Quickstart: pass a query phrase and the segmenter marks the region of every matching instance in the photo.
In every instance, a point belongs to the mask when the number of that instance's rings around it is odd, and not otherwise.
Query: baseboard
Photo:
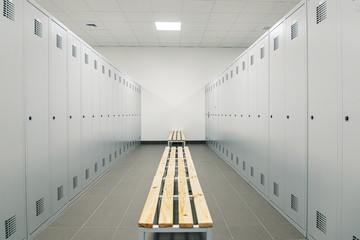
[[[167,145],[169,143],[166,141],[141,141],[141,144],[158,144],[165,145],[163,144]],[[188,141],[187,139],[186,144],[186,145],[189,144],[204,144],[207,142],[204,140],[190,140]]]

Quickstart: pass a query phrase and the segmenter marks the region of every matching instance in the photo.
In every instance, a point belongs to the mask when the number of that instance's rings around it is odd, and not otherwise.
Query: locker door
[[[249,121],[248,117],[249,113],[249,80],[248,71],[249,67],[248,62],[248,55],[247,53],[241,57],[240,62],[240,70],[241,92],[240,96],[241,98],[240,125],[240,131],[241,133],[239,137],[239,146],[240,152],[239,157],[240,171],[243,177],[248,178],[248,174],[250,151],[249,152],[250,147],[249,140]]]
[[[235,144],[234,139],[235,141],[236,124],[235,117],[236,107],[238,103],[239,105],[239,100],[233,96],[236,96],[236,85],[237,83],[235,70],[236,66],[235,62],[231,67],[230,69],[229,78],[229,98],[228,96],[229,102],[229,110],[228,110],[229,128],[228,132],[229,138],[229,149],[228,158],[233,168],[236,168],[236,164],[235,159],[236,158],[235,153],[236,147],[235,149]]]
[[[25,186],[25,158],[24,121],[23,108],[23,96],[22,63],[23,55],[22,48],[23,32],[23,1],[19,0],[12,1],[5,1],[0,6],[0,10],[2,14],[0,17],[0,70],[1,74],[0,93],[0,112],[7,114],[2,114],[0,120],[1,129],[0,140],[0,150],[2,157],[0,164],[0,204],[1,208],[0,221],[0,239],[7,239],[11,240],[24,239],[26,236],[26,224],[25,215],[26,211]]]
[[[241,167],[240,158],[241,148],[240,139],[242,134],[241,131],[241,116],[240,118],[241,113],[242,99],[243,101],[242,94],[242,84],[240,76],[240,71],[241,73],[240,66],[240,60],[237,60],[234,67],[234,82],[233,93],[232,93],[235,98],[234,114],[233,137],[233,160],[235,168],[238,172],[241,172]]]
[[[118,89],[119,93],[119,100],[118,98],[119,106],[119,116],[120,114],[119,121],[119,151],[120,155],[123,155],[123,134],[124,136],[123,129],[123,92],[123,85],[124,77],[122,74],[121,77],[119,79]]]
[[[107,78],[105,72],[106,71],[105,67],[105,63],[102,59],[98,61],[101,63],[99,66],[101,65],[100,82],[99,89],[100,87],[100,130],[101,152],[101,172],[103,172],[107,167],[108,166],[107,161],[107,138],[106,140],[107,134],[107,103],[106,80]]]
[[[225,92],[224,91],[224,76],[221,76],[219,83],[219,151],[221,156],[224,157],[225,153],[225,148],[224,143],[225,145],[224,136],[224,128],[225,130],[224,121],[224,96]]]
[[[118,79],[119,73],[116,71],[114,75],[113,84],[112,91],[113,89],[113,99],[114,97],[113,103],[114,101],[113,114],[114,118],[113,119],[114,129],[113,133],[114,149],[114,157],[115,163],[118,159],[119,161],[118,140],[118,122],[117,124],[118,118],[118,104],[119,106],[118,97]]]
[[[108,167],[110,167],[113,163],[113,153],[112,155],[113,150],[112,137],[111,138],[112,132],[112,118],[110,118],[110,117],[112,110],[112,89],[111,91],[112,77],[111,79],[112,71],[111,67],[107,62],[106,64],[106,68],[107,70],[105,78],[106,90],[106,116],[107,128],[106,132],[107,150],[107,158]]]
[[[360,73],[358,67],[358,57],[360,53],[360,49],[359,45],[360,39],[360,34],[359,27],[354,27],[354,23],[360,23],[360,1],[345,0],[341,1],[342,5],[342,43],[343,75],[343,149],[342,198],[342,220],[341,239],[348,240],[356,240],[360,239],[360,207],[359,209],[360,178],[358,172],[360,168],[359,154],[360,130],[359,124],[360,114],[358,103],[360,102],[359,95],[360,84],[359,86]]]
[[[341,110],[338,106],[339,101],[338,58],[339,60],[338,47],[338,32],[337,28],[338,20],[338,1],[324,1],[312,0],[308,2],[308,113],[310,117],[308,121],[308,224],[309,234],[315,239],[319,240],[332,239],[336,239],[338,222],[340,218],[336,210],[338,206],[337,199],[339,193],[338,188],[338,175],[339,163],[338,159],[339,147],[338,140],[339,132],[338,123],[341,123]]]
[[[270,165],[269,172],[269,194],[270,200],[278,206],[282,210],[284,209],[285,189],[285,183],[284,179],[285,169],[285,112],[285,82],[284,59],[284,41],[283,22],[270,32],[270,116],[270,141],[269,148],[270,146],[269,157]]]
[[[90,49],[81,43],[81,116],[81,142],[82,148],[81,152],[82,166],[83,189],[84,188],[89,185],[92,179],[93,175],[91,171],[92,167],[91,142],[92,134],[91,123],[92,125],[91,108],[91,65],[92,59],[90,59]]]
[[[80,81],[81,77],[80,64],[80,41],[70,34],[68,34],[67,39],[67,80],[68,124],[68,152],[69,174],[69,182],[70,198],[74,197],[80,192],[82,188],[82,184],[81,141],[81,112]]]
[[[269,182],[268,183],[269,177],[268,171],[269,161],[269,96],[269,39],[267,34],[264,38],[260,40],[256,47],[257,55],[257,69],[258,73],[257,90],[257,115],[255,116],[257,124],[256,128],[257,144],[257,148],[258,170],[256,176],[258,180],[258,188],[264,195],[268,196]]]
[[[100,173],[101,164],[101,151],[100,128],[100,86],[101,68],[99,58],[96,54],[92,52],[91,57],[92,61],[90,65],[92,73],[91,74],[91,110],[92,114],[91,118],[92,138],[91,142],[92,148],[92,165],[91,169],[94,175],[94,179],[98,177]]]
[[[49,145],[49,105],[48,101],[49,53],[48,45],[49,41],[48,35],[49,31],[48,17],[28,2],[25,2],[24,29],[24,66],[25,92],[26,96],[25,100],[26,104],[26,151],[27,171],[28,215],[28,220],[29,232],[31,233],[49,218],[50,214],[50,202]]]
[[[51,178],[51,205],[51,214],[54,214],[66,204],[68,200],[68,182],[67,175],[68,171],[67,150],[67,85],[66,81],[67,75],[66,61],[67,51],[66,49],[67,43],[66,39],[67,31],[51,20],[50,43],[49,69],[50,73],[49,84],[50,124],[50,156]]]
[[[256,117],[257,110],[256,112],[257,100],[257,85],[258,77],[256,52],[256,47],[249,50],[249,108],[248,115],[243,117],[247,118],[249,129],[247,142],[248,140],[248,151],[249,155],[247,169],[250,182],[256,186],[257,186],[257,175],[258,171],[257,166],[257,149],[256,126]]]
[[[285,213],[298,224],[301,228],[305,230],[306,202],[307,176],[307,73],[306,34],[306,7],[303,5],[285,20],[285,90],[286,95],[285,110],[287,116],[285,125],[286,129],[285,136],[285,180],[286,184],[285,189]]]

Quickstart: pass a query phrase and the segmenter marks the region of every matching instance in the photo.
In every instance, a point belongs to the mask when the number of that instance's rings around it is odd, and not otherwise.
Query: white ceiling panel
[[[82,0],[50,0],[58,6],[63,10],[68,11],[91,11],[91,10],[87,4]],[[44,7],[46,10],[45,6]],[[48,11],[50,11],[49,9]]]
[[[244,7],[246,2],[242,1],[216,1],[214,5],[212,10],[213,12],[232,13],[240,13]]]
[[[103,11],[101,12],[94,12],[96,16],[97,16],[99,20],[104,21],[127,21],[127,20],[124,14],[120,11],[116,11],[112,12]]]
[[[182,1],[180,0],[149,0],[151,1],[152,11],[157,12],[180,12],[182,7]]]
[[[269,13],[277,5],[273,3],[275,2],[248,2],[244,7],[242,10],[242,13],[250,14],[255,13],[253,14]]]
[[[117,0],[84,0],[88,5],[92,11],[121,11],[120,5],[119,4]],[[79,1],[77,0],[72,0],[75,1]]]
[[[192,13],[187,12],[182,14],[182,22],[207,22],[210,16],[210,13],[198,13],[190,12]]]
[[[215,31],[227,31],[232,27],[232,23],[215,22],[209,22],[207,25],[206,30]]]
[[[152,11],[151,4],[149,0],[121,0],[117,1],[119,2],[121,9],[125,12],[150,12]]]
[[[155,21],[153,13],[149,12],[128,12],[130,13],[125,13],[126,17],[129,22],[138,22],[149,21],[153,22]]]
[[[104,25],[106,29],[111,30],[131,30],[131,28],[129,24],[127,23],[129,22],[117,21],[114,21],[110,22],[103,22],[103,26]]]
[[[186,12],[194,12],[198,13],[205,12],[211,12],[213,7],[214,3],[213,1],[184,1],[183,4],[183,11]]]
[[[85,12],[69,11],[67,14],[71,20],[76,22],[77,21],[88,21],[86,22],[98,21],[98,17],[93,13],[95,12]]]

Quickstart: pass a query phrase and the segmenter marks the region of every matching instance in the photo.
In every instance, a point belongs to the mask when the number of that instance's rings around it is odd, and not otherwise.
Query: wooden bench
[[[191,157],[190,152],[188,147],[166,147],[158,167],[154,178],[138,224],[139,229],[138,240],[144,240],[146,233],[184,233],[200,232],[206,235],[206,240],[211,240],[213,223],[205,198],[198,179],[194,164]]]
[[[171,147],[176,144],[179,143],[184,147],[185,147],[186,139],[184,134],[182,130],[172,130],[170,134],[168,140],[168,146]]]

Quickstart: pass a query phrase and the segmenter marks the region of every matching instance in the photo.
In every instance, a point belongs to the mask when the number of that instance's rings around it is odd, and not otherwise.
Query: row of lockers
[[[0,239],[25,239],[34,235],[46,221],[63,209],[93,182],[140,142],[140,105],[141,87],[126,75],[117,69],[59,22],[34,3],[20,0],[3,0],[0,6],[0,34],[0,71],[1,75],[0,102],[1,118],[0,151],[2,156],[0,166]]]
[[[360,54],[360,29],[355,24],[360,22],[360,2],[351,0],[324,1],[310,0],[300,3],[249,48],[224,71],[205,87],[206,103],[206,139],[208,144],[301,232],[310,239],[323,240],[331,239],[346,240],[358,240],[360,236],[360,206],[357,202],[360,197],[359,153],[360,133],[360,97],[358,93],[360,89],[360,71],[357,67],[357,59]]]

